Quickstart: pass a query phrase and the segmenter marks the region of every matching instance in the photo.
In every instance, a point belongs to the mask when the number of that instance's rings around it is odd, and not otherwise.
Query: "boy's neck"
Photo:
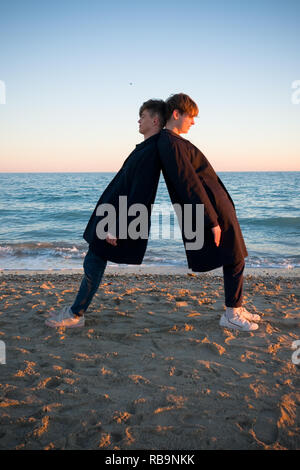
[[[177,128],[176,123],[172,122],[173,121],[168,121],[166,124],[165,128],[177,134],[178,135],[180,135],[179,129]]]

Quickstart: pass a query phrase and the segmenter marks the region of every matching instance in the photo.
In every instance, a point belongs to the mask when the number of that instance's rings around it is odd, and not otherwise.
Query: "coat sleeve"
[[[182,145],[170,139],[168,135],[161,135],[158,141],[158,149],[164,176],[170,193],[170,186],[176,194],[176,199],[179,199],[181,204],[204,204],[204,221],[206,226],[210,227],[214,227],[218,225],[218,216],[209,198],[203,185],[185,152]]]

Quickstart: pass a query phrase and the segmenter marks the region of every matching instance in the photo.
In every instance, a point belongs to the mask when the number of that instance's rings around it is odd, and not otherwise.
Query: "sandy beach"
[[[100,449],[110,450],[235,449],[300,449],[299,371],[292,344],[300,339],[299,294],[300,275],[296,270],[272,271],[247,271],[245,277],[244,300],[250,311],[263,314],[259,330],[249,333],[229,330],[219,327],[219,318],[224,310],[223,279],[219,270],[210,274],[191,273],[187,270],[108,267],[102,283],[86,316],[86,327],[78,329],[51,329],[43,323],[50,312],[72,302],[80,283],[82,271],[55,272],[1,271],[0,276],[0,339],[6,350],[6,364],[0,364],[0,449]]]

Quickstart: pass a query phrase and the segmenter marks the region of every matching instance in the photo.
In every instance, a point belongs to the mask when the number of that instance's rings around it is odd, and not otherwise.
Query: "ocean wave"
[[[24,242],[20,243],[9,243],[0,245],[0,258],[8,257],[12,257],[17,258],[46,256],[50,258],[52,257],[71,258],[75,258],[82,259],[86,252],[86,247],[84,246],[73,244],[68,244],[64,242],[57,242],[53,243],[49,242]]]
[[[87,251],[87,245],[78,243],[54,242],[23,242],[21,243],[8,243],[0,245],[0,269],[78,269],[82,269],[83,259]],[[246,260],[246,267],[251,268],[275,268],[292,269],[300,267],[300,256],[293,256],[281,255],[279,256],[262,254],[260,255],[253,252],[249,252],[249,256]],[[143,265],[154,266],[168,266],[187,267],[187,261],[184,253],[162,251],[158,246],[147,251],[143,261]]]

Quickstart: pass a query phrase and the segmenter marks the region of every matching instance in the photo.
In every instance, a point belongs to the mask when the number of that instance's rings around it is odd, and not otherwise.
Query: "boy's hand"
[[[110,244],[114,246],[117,246],[117,238],[111,234],[109,233],[108,232],[106,239],[106,241]]]
[[[217,247],[219,246],[221,237],[221,229],[219,225],[215,227],[214,227],[211,229],[213,233],[214,239],[214,241]]]

